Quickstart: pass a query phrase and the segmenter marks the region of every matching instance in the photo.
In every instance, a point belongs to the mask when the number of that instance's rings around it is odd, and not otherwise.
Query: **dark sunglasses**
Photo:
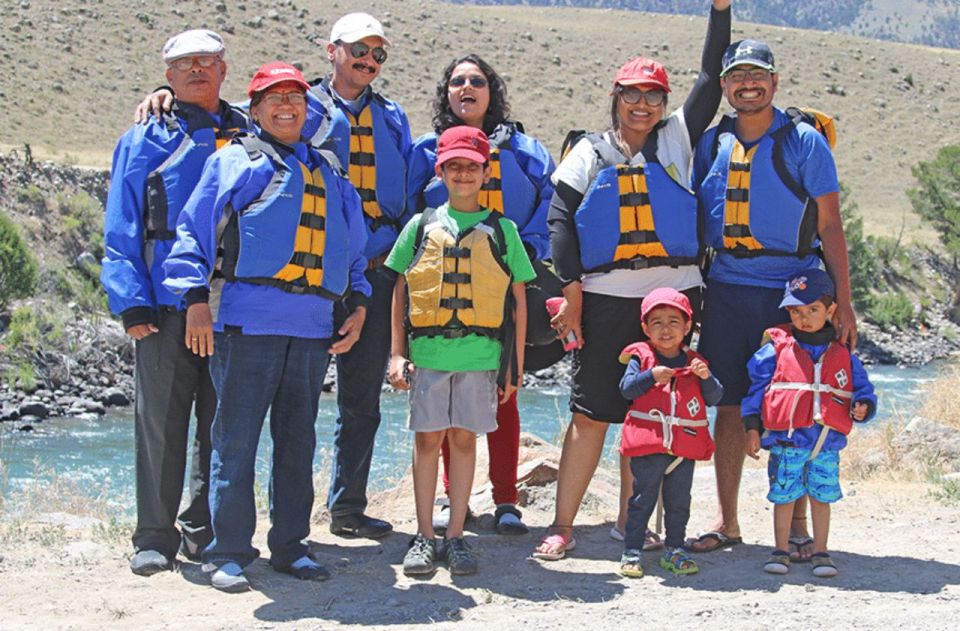
[[[388,54],[386,50],[382,47],[372,47],[360,41],[349,44],[341,42],[342,45],[349,47],[349,51],[353,58],[358,59],[362,58],[370,53],[373,59],[378,65],[382,65],[386,61]]]
[[[617,85],[616,91],[622,101],[628,104],[638,104],[643,98],[649,106],[654,107],[661,105],[664,102],[666,95],[662,90],[653,90],[644,92],[634,87]]]
[[[453,87],[463,87],[468,81],[473,88],[485,88],[488,84],[488,80],[480,76],[473,75],[469,77],[460,76],[452,77],[449,81],[449,85]]]

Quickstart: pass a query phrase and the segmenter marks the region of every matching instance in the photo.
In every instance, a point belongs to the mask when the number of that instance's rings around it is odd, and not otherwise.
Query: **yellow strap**
[[[642,205],[620,207],[620,234],[637,231],[655,231],[655,225],[651,205],[647,203]],[[662,243],[658,242],[635,244],[621,244],[617,246],[614,257],[614,261],[631,260],[637,258],[666,257],[667,253]],[[618,170],[618,186],[620,195],[635,193],[650,194],[643,168],[632,174],[627,169],[634,169],[628,165],[619,165]]]
[[[348,167],[348,177],[356,189],[361,192],[363,212],[372,218],[382,217],[382,212],[376,199],[376,168],[375,164],[367,166],[354,164],[352,160]],[[362,154],[375,162],[374,136],[357,134],[353,130],[357,127],[373,130],[373,123],[371,108],[367,105],[357,117],[347,111],[347,116],[351,125],[350,150],[350,155]],[[370,196],[374,199],[366,199],[364,191]]]
[[[490,182],[484,185],[478,196],[478,201],[481,206],[495,212],[504,213],[504,206],[502,190],[501,169],[499,157],[499,148],[492,147],[490,153]]]
[[[295,238],[294,253],[311,254],[319,257],[323,257],[325,246],[325,230],[298,225]],[[323,268],[307,268],[291,262],[284,266],[280,271],[275,274],[274,278],[287,282],[295,281],[306,275],[307,284],[311,286],[318,286],[322,284]],[[326,218],[326,197],[305,192],[302,196],[301,214],[311,214]],[[318,168],[311,172],[304,164],[300,163],[304,183],[323,190],[324,184],[322,173]]]
[[[736,190],[750,191],[750,172],[749,167],[759,145],[754,146],[747,152],[739,141],[735,140],[731,153],[728,171],[727,191]],[[736,226],[750,228],[750,201],[732,201],[728,198],[725,204],[725,215],[724,222],[725,226]],[[723,235],[724,248],[745,248],[751,250],[763,249],[763,245],[751,236],[736,237]],[[742,170],[732,168],[734,164],[747,165],[748,169]]]

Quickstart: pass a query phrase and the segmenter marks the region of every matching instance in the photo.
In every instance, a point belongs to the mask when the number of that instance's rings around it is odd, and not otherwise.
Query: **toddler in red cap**
[[[416,432],[413,471],[418,530],[404,559],[403,570],[408,575],[432,574],[437,558],[443,557],[452,575],[476,573],[477,563],[462,534],[475,466],[476,436],[496,430],[497,401],[507,401],[520,385],[526,326],[525,283],[536,277],[514,222],[481,206],[478,195],[490,175],[488,137],[478,128],[460,126],[447,129],[438,139],[435,173],[448,189],[448,201],[435,208],[427,208],[405,226],[384,264],[399,274],[393,295],[391,357],[388,376],[393,387],[410,391],[410,429]],[[450,447],[450,518],[442,548],[437,547],[432,521],[432,507],[435,494],[441,445],[446,437]]]
[[[703,358],[684,345],[684,339],[691,329],[693,312],[688,297],[672,288],[658,288],[649,293],[641,302],[641,326],[647,339],[627,346],[619,359],[628,366],[620,383],[621,396],[632,401],[624,422],[620,448],[621,455],[629,457],[633,477],[633,493],[629,502],[620,572],[623,576],[642,578],[641,554],[648,522],[656,506],[662,489],[666,533],[665,551],[659,562],[661,567],[679,575],[698,573],[698,566],[682,548],[690,510],[691,490],[695,460],[709,460],[714,450],[705,408],[717,404],[723,393],[723,387],[712,374]]]

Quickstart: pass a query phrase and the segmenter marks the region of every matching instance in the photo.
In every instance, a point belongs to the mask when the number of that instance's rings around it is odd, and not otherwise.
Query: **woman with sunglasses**
[[[521,125],[509,119],[510,111],[505,83],[492,67],[476,54],[468,54],[451,61],[444,70],[436,91],[433,121],[435,131],[419,138],[413,143],[408,168],[408,211],[421,212],[426,208],[436,208],[448,200],[446,186],[435,174],[437,137],[451,127],[465,125],[483,130],[490,140],[491,176],[481,191],[481,205],[504,214],[516,224],[531,260],[540,261],[549,257],[546,217],[553,189],[550,177],[555,167],[551,156],[540,142],[524,133]],[[495,515],[498,533],[507,534],[525,534],[527,529],[516,506],[520,424],[516,393],[499,405],[497,412],[498,430],[487,434],[489,454],[489,472],[496,509]],[[562,346],[550,344],[530,354],[538,357],[542,368],[563,356]],[[449,519],[449,506],[442,500],[434,521],[434,528],[443,532]],[[444,442],[442,453],[444,462],[444,487],[448,490],[449,449]]]
[[[555,561],[574,548],[573,522],[598,462],[609,424],[622,424],[630,402],[621,397],[618,386],[625,369],[618,359],[622,349],[641,338],[640,303],[645,295],[662,286],[685,292],[693,305],[699,306],[702,280],[698,267],[697,202],[691,190],[690,171],[693,148],[714,117],[722,95],[719,80],[722,54],[730,39],[730,0],[713,0],[698,79],[681,108],[666,116],[670,88],[666,68],[652,59],[631,59],[620,68],[614,80],[610,104],[611,128],[601,134],[589,134],[577,142],[552,176],[556,187],[548,218],[552,259],[564,284],[564,301],[552,323],[562,339],[571,333],[584,344],[575,357],[570,409],[573,417],[564,439],[559,470],[555,516],[548,534],[533,554],[538,558]],[[621,459],[621,511],[611,536],[622,539],[626,520],[625,504],[633,491],[628,459]],[[648,536],[645,547],[658,545]]]
[[[329,573],[309,556],[306,544],[314,499],[313,462],[318,402],[330,356],[350,351],[363,329],[371,286],[364,276],[366,236],[358,197],[329,152],[313,150],[301,136],[307,113],[307,83],[297,68],[278,61],[259,68],[250,83],[248,91],[256,134],[241,136],[206,161],[199,183],[177,220],[177,241],[164,265],[166,289],[186,296],[186,346],[208,360],[218,402],[211,430],[212,450],[209,494],[213,540],[201,553],[213,587],[231,593],[250,589],[243,569],[260,555],[251,543],[256,526],[254,467],[264,418],[269,407],[273,453],[270,483],[272,525],[267,538],[273,569],[304,579],[323,580]],[[335,341],[334,306],[346,293],[352,313]]]

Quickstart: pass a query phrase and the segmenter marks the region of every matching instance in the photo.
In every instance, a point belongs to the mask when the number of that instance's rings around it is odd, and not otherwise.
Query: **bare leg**
[[[418,533],[424,537],[432,540],[435,536],[432,524],[432,509],[436,488],[440,448],[446,434],[446,430],[434,432],[416,432],[413,459],[413,478],[418,529]]]
[[[807,507],[808,503],[807,496],[803,496],[795,502],[789,535],[793,538],[808,539],[810,536],[807,520]],[[814,544],[795,545],[791,544],[791,558],[796,561],[808,561],[814,551]]]
[[[775,547],[777,550],[786,551],[790,534],[790,524],[794,509],[794,501],[789,503],[774,505],[774,517]]]
[[[633,476],[630,464],[630,457],[621,455],[620,458],[620,501],[619,510],[616,522],[616,527],[621,533],[625,533],[627,517],[628,503],[633,491]]]
[[[572,535],[572,525],[581,503],[584,494],[594,473],[602,451],[604,439],[609,423],[595,421],[582,414],[575,413],[565,435],[559,467],[555,516],[551,531],[567,536]],[[536,549],[541,552],[557,552],[556,547],[542,544]]]
[[[831,510],[830,504],[822,503],[810,497],[809,503],[810,503],[814,535],[814,547],[815,553],[827,553]]]
[[[446,538],[456,538],[462,536],[469,498],[471,492],[475,467],[476,451],[476,435],[466,430],[453,428],[447,431],[447,436],[451,454],[449,472],[450,484],[450,519],[446,534]]]

